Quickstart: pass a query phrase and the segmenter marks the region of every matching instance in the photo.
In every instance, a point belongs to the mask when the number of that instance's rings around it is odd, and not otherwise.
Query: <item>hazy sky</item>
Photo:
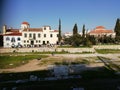
[[[53,28],[51,29],[58,29],[58,22],[60,17],[62,24],[62,32],[71,32],[75,23],[77,23],[79,31],[82,29],[83,24],[85,24],[87,30],[88,29],[92,29],[100,25],[104,26],[108,29],[114,29],[115,23],[117,18],[120,18],[120,0],[2,0],[4,1],[2,4],[2,12],[0,21],[1,19],[0,27],[4,24],[8,25],[8,27],[19,28],[20,28],[21,23],[24,21],[26,21],[30,23],[30,27],[34,28],[41,27],[45,25],[49,25]]]

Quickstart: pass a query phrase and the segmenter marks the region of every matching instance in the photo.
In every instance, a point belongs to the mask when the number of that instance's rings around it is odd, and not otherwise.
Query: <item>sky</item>
[[[108,29],[114,29],[114,28],[116,21],[117,18],[120,18],[120,0],[3,0],[0,6],[1,6],[0,12],[1,10],[0,23],[0,29],[3,27],[1,26],[5,24],[9,27],[16,28],[20,28],[21,23],[24,21],[30,22],[29,23],[31,28],[37,28],[47,25],[51,26],[51,28],[57,30],[58,28],[59,23],[59,19],[61,19],[62,27],[62,32],[72,32],[73,27],[75,23],[77,23],[78,29],[80,32],[82,29],[84,23],[86,28],[86,29],[91,30],[95,28],[96,26],[100,26],[101,25],[107,28]]]

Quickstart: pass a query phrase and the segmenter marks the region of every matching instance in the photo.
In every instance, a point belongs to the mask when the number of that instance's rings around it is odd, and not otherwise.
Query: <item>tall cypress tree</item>
[[[82,44],[85,45],[87,40],[86,41],[85,34],[85,25],[83,25],[82,32]]]
[[[116,37],[120,37],[120,19],[118,18],[116,22],[116,24],[114,30],[116,33]]]
[[[73,35],[77,35],[78,33],[78,28],[76,23],[73,28]]]
[[[59,26],[58,31],[59,29],[58,39],[59,44],[60,43],[62,38],[61,33],[61,20],[59,18]]]
[[[114,30],[116,34],[115,40],[118,42],[120,42],[120,19],[118,18],[116,22],[116,24]]]
[[[84,40],[85,36],[85,25],[83,25],[82,33],[82,37]]]

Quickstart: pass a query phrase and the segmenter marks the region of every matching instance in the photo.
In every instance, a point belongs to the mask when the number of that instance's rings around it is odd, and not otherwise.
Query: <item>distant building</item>
[[[64,37],[68,38],[74,34],[71,32],[66,32],[65,34],[64,32]]]
[[[67,38],[68,38],[73,35],[73,32],[66,32],[66,34],[65,32],[63,36]],[[81,31],[80,33],[77,33],[81,35],[82,35]]]
[[[51,27],[49,26],[44,26],[41,28],[30,28],[30,24],[27,22],[22,22],[21,27],[20,29],[12,29],[14,28],[7,29],[7,27],[5,24],[3,27],[3,46],[6,47],[22,46],[23,47],[38,47],[44,44],[44,45],[49,44],[57,44],[58,40],[58,30],[51,30]]]
[[[102,26],[98,26],[94,29],[92,30],[87,34],[92,35],[96,37],[103,37],[104,35],[113,37],[114,39],[115,35],[115,32],[112,30],[108,30],[104,27]]]

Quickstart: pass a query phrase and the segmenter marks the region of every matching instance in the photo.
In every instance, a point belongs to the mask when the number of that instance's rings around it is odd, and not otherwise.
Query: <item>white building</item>
[[[64,37],[69,38],[71,36],[73,36],[73,32],[66,32],[65,34],[64,32]],[[80,32],[77,34],[82,35],[82,33]]]
[[[22,33],[11,33],[9,34],[5,34],[3,37],[3,43],[4,47],[17,47],[15,46],[20,47],[22,46]]]
[[[58,32],[59,34],[58,30],[51,30],[51,27],[49,26],[44,26],[41,28],[30,28],[30,24],[27,22],[23,22],[21,25],[21,26],[20,30],[13,29],[11,28],[12,29],[7,29],[7,27],[5,26],[3,26],[3,43],[4,47],[9,47],[22,45],[24,47],[38,47],[42,45],[46,45],[50,44],[48,45],[53,44],[57,44],[58,42]]]

